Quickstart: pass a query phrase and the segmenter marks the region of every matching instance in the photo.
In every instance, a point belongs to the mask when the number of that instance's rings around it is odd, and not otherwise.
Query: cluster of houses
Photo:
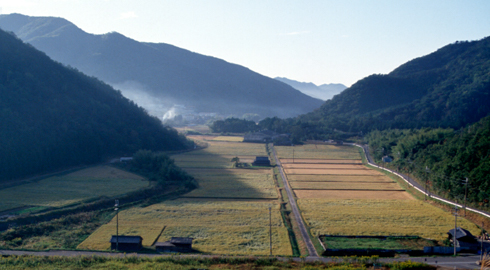
[[[253,133],[249,133],[244,136],[244,138],[243,142],[262,143],[268,143],[272,142],[276,145],[285,145],[289,146],[292,145],[289,134],[280,134],[273,131],[265,130],[264,130],[257,132]]]

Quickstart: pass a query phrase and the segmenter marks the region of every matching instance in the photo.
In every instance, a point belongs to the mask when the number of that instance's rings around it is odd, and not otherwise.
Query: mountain
[[[306,121],[320,122],[322,125],[347,131],[366,131],[374,129],[400,128],[442,127],[460,128],[477,121],[490,114],[490,36],[481,40],[469,42],[458,42],[446,46],[428,55],[407,62],[386,75],[372,75],[359,81],[332,99],[324,103],[321,108],[300,118]]]
[[[72,68],[68,68],[50,59],[46,54],[23,42],[12,34],[0,30],[0,182],[69,167],[97,163],[115,156],[131,155],[139,149],[164,150],[182,150],[189,147],[190,143],[173,129],[164,126],[157,118],[149,116],[143,108],[139,107],[108,85],[92,77],[87,76]]]
[[[344,84],[323,84],[318,86],[310,82],[311,83],[300,82],[286,78],[282,77],[277,77],[273,79],[283,82],[289,85],[305,94],[318,99],[325,100],[331,99],[334,95],[338,94],[347,88]]]
[[[196,112],[213,112],[225,115],[234,115],[241,116],[246,113],[256,113],[263,117],[269,116],[290,117],[309,112],[321,106],[322,101],[308,96],[290,86],[254,72],[244,67],[215,58],[194,53],[168,44],[139,42],[114,32],[102,35],[94,35],[86,33],[65,19],[50,17],[30,17],[18,14],[0,15],[0,28],[14,32],[18,37],[44,52],[54,60],[73,67],[89,75],[94,76],[120,89],[125,96],[137,96],[140,103],[149,102],[141,105],[160,116],[175,105],[183,106]]]

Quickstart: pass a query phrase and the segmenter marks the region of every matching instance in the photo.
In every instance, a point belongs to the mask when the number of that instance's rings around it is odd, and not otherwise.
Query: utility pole
[[[119,241],[118,236],[118,220],[119,200],[115,200],[115,207],[114,205],[115,209],[114,209],[116,212],[116,250],[118,250],[118,245]]]
[[[483,259],[483,242],[484,238],[483,231],[484,222],[482,222],[481,233],[481,244],[480,259],[480,263],[482,263]]]
[[[428,182],[429,178],[428,176],[429,174],[429,169],[427,165],[425,169],[426,174],[425,185],[426,195],[425,200],[427,200],[427,195],[430,199],[430,190]]]
[[[467,193],[468,181],[469,181],[468,177],[466,177],[465,184],[465,189],[464,204],[464,215],[466,218],[466,209]]]
[[[455,224],[453,236],[454,255],[455,257],[457,252],[456,246],[456,242],[457,226],[457,222],[458,210],[457,206],[455,206],[454,211],[455,220]]]
[[[294,145],[293,147],[293,164],[294,162]]]
[[[271,206],[269,206],[269,215],[270,219],[268,220],[270,220],[269,225],[269,232],[270,240],[269,238],[270,242],[270,256],[272,256],[272,240],[271,227],[272,229],[271,220]]]

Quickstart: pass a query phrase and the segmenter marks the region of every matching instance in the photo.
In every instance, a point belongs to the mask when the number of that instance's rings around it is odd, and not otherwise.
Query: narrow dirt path
[[[290,205],[293,213],[298,224],[297,225],[300,230],[303,239],[307,247],[310,257],[317,257],[319,256],[310,238],[307,230],[302,218],[291,190],[286,176],[284,172],[283,168],[276,154],[275,148],[272,145],[272,150],[275,160],[280,172],[289,200]]]

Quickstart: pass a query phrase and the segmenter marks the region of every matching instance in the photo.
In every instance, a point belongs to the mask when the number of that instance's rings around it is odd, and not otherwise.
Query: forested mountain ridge
[[[147,93],[153,100],[159,99],[159,104],[168,109],[177,104],[185,106],[198,112],[215,112],[225,115],[241,116],[246,113],[256,113],[263,117],[271,116],[290,117],[309,112],[321,106],[322,101],[308,96],[285,84],[261,75],[241,66],[229,63],[223,60],[194,53],[165,43],[148,43],[138,42],[117,33],[110,33],[103,35],[92,35],[84,32],[68,21],[60,18],[44,17],[30,17],[18,14],[0,15],[0,27],[13,32],[23,40],[31,44],[55,60],[74,67],[87,74],[98,78],[112,85],[118,85],[124,93],[129,90],[124,88],[124,84],[137,82],[139,92]]]
[[[325,128],[335,128],[346,131],[368,131],[374,129],[397,128],[444,127],[458,128],[477,121],[490,113],[490,55],[490,36],[479,41],[465,42],[458,42],[446,46],[428,55],[410,61],[402,65],[387,75],[372,75],[360,80],[337,96],[323,104],[321,108],[311,113],[298,117],[299,121],[319,124]]]
[[[119,155],[131,155],[139,149],[166,150],[186,149],[191,143],[173,129],[164,127],[158,119],[151,117],[141,108],[122,96],[121,93],[104,83],[53,61],[47,55],[24,43],[13,35],[0,30],[0,181],[12,179],[72,166],[95,163]]]

